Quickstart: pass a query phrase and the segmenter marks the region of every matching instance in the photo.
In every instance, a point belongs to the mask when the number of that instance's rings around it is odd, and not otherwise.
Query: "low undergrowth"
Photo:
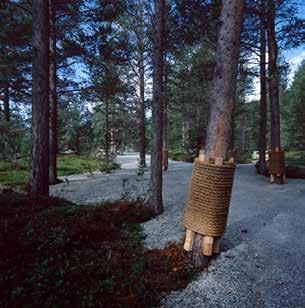
[[[173,150],[169,151],[169,158],[175,161],[177,161],[190,162],[190,163],[194,162],[194,160],[196,156],[193,154],[188,153],[184,151],[178,150]]]
[[[114,162],[107,164],[103,161],[85,156],[81,156],[73,154],[68,155],[59,155],[57,161],[58,172],[58,176],[67,176],[75,174],[90,173],[95,171],[108,172],[120,168],[120,165]],[[29,173],[28,162],[28,158],[23,158],[16,161],[0,161],[0,185],[8,186],[15,187],[13,188],[19,187],[26,190],[28,179]]]
[[[143,237],[139,223],[152,219],[152,213],[140,203],[121,202],[93,207],[78,206],[63,200],[52,198],[32,200],[23,195],[14,193],[0,194],[0,249],[1,253],[0,264],[0,307],[7,307],[111,307],[142,307],[157,305],[162,297],[170,291],[184,288],[195,273],[184,253],[181,246],[172,244],[163,250],[154,250],[146,251],[143,246]]]

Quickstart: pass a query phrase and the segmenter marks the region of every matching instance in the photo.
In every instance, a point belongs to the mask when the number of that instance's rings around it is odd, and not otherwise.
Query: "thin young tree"
[[[163,69],[164,53],[164,0],[155,0],[155,21],[154,36],[153,59],[153,89],[152,112],[152,141],[151,164],[151,171],[150,180],[151,190],[149,204],[151,208],[156,214],[160,214],[163,212],[162,189],[162,132],[163,110],[162,102],[163,98],[163,77],[164,73]]]
[[[54,0],[49,0],[49,24],[50,28],[49,35],[49,45],[50,59],[49,57],[50,65],[49,69],[50,77],[50,93],[49,97],[50,107],[50,122],[49,145],[49,184],[57,184],[57,152],[58,148],[57,127],[57,87],[56,82],[57,78],[56,69],[56,17],[55,4]]]
[[[237,79],[240,39],[242,25],[244,0],[229,0],[224,2],[221,13],[221,25],[219,29],[219,33],[217,42],[216,59],[216,66],[214,74],[213,85],[210,103],[210,113],[207,131],[207,138],[205,148],[205,153],[207,157],[214,158],[222,158],[225,160],[228,158],[232,126],[232,114],[234,105]],[[203,236],[197,233],[195,237],[192,256],[193,261],[196,266],[201,266],[207,261],[202,252]]]
[[[163,167],[166,172],[168,168],[168,154],[164,152],[169,150],[168,149],[168,80],[169,70],[167,61],[165,61],[164,70],[164,74],[163,95],[163,120],[162,127],[163,141],[163,145],[164,153],[165,157],[163,157]]]
[[[33,35],[32,42],[33,47],[32,70],[32,127],[31,131],[32,135],[31,144],[30,166],[29,189],[29,195],[35,197],[42,195],[48,196],[49,192],[49,12],[48,1],[42,0],[32,0]]]
[[[145,76],[149,62],[148,60],[149,56],[148,52],[150,48],[150,35],[146,35],[150,32],[151,25],[149,21],[147,9],[147,1],[143,0],[127,0],[127,6],[126,15],[123,21],[123,26],[126,30],[129,36],[130,45],[129,64],[136,77],[136,86],[139,92],[137,113],[138,117],[139,152],[140,164],[141,167],[146,167],[146,160],[145,156],[147,147],[146,128],[146,112],[145,93],[146,87]]]
[[[259,113],[260,117],[259,124],[259,173],[265,176],[267,172],[265,155],[266,151],[266,141],[267,119],[267,86],[266,63],[266,0],[260,0],[260,61],[260,102]]]
[[[140,0],[138,7],[138,13],[137,26],[135,30],[136,35],[136,39],[138,59],[138,64],[139,86],[139,96],[140,94],[139,101],[139,124],[140,146],[140,164],[142,167],[146,167],[146,161],[145,157],[147,140],[146,139],[146,128],[145,121],[146,123],[145,108],[145,52],[147,48],[147,44],[145,38],[145,31],[144,8],[144,2]]]

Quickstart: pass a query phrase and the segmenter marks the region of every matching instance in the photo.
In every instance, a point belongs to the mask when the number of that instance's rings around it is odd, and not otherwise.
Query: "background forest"
[[[54,65],[53,90],[50,97],[51,118],[50,127],[56,153],[73,152],[77,154],[91,154],[94,158],[100,152],[113,154],[127,150],[141,151],[143,164],[143,152],[150,151],[151,129],[152,57],[152,36],[154,20],[152,3],[142,0],[108,1],[80,0],[68,1],[54,0],[52,20],[52,60]],[[196,154],[204,141],[207,122],[209,92],[215,64],[214,57],[221,4],[219,0],[202,0],[180,1],[166,1],[166,32],[164,80],[165,99],[168,112],[168,147],[173,158],[189,160]],[[28,157],[30,148],[31,96],[31,35],[32,31],[31,8],[29,2],[25,1],[4,1],[0,6],[1,27],[0,32],[0,95],[1,99],[0,122],[0,146],[1,160]],[[299,66],[291,83],[289,79],[290,69],[283,55],[288,49],[298,47],[304,38],[301,21],[298,17],[298,6],[288,1],[279,1],[277,12],[279,23],[277,30],[280,57],[282,126],[282,140],[284,148],[294,150],[305,149],[305,118],[305,63]],[[239,67],[238,88],[235,108],[234,127],[234,146],[241,159],[258,148],[259,120],[259,97],[253,81],[259,74],[260,28],[256,1],[247,1],[246,6]],[[267,123],[267,137],[270,130]]]

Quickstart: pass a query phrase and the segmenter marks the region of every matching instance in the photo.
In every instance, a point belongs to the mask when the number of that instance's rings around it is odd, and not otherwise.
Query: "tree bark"
[[[266,78],[267,80],[266,71],[266,11],[266,0],[261,0],[260,9],[260,102],[259,113],[260,117],[259,124],[259,173],[266,176],[267,172],[265,155],[266,151],[266,140],[267,118],[267,87]]]
[[[10,121],[10,104],[9,99],[10,101],[9,83],[7,79],[6,78],[3,82],[3,109],[4,121],[7,123],[11,122]]]
[[[163,138],[163,147],[164,149],[168,149],[168,65],[165,60],[164,75],[163,94],[163,117],[162,130]],[[167,170],[167,167],[168,163],[167,163],[164,170]]]
[[[140,51],[139,72],[139,87],[140,93],[139,118],[139,122],[140,144],[140,166],[145,167],[146,167],[146,161],[145,157],[146,151],[146,128],[145,124],[146,120],[145,113],[145,78],[144,61],[143,50]]]
[[[110,146],[109,121],[109,99],[107,95],[105,102],[105,160],[108,167],[109,163],[109,150]]]
[[[281,150],[280,118],[279,92],[279,72],[277,64],[278,54],[278,50],[275,33],[275,15],[276,9],[274,0],[268,0],[268,52],[269,60],[268,58],[269,82],[269,98],[270,102],[271,122],[271,149],[274,150],[277,148]],[[284,182],[282,176],[275,176],[275,182],[279,184]]]
[[[48,1],[42,0],[32,0],[33,35],[32,44],[33,48],[32,71],[32,135],[31,146],[30,165],[29,188],[29,196],[34,197],[41,195],[48,196],[49,192],[49,106],[49,28]]]
[[[164,15],[164,0],[155,0],[155,22],[154,37],[153,60],[153,90],[152,113],[152,134],[153,132],[152,141],[151,166],[150,184],[151,188],[149,203],[150,208],[157,214],[161,214],[163,212],[162,189],[162,122],[163,118],[162,116],[163,110],[162,106],[163,94],[163,55]]]
[[[58,182],[57,177],[57,155],[58,149],[57,114],[57,87],[56,64],[56,26],[55,24],[56,20],[56,16],[54,0],[49,0],[49,11],[50,33],[49,41],[50,55],[50,97],[49,95],[50,103],[50,122],[49,145],[49,184],[55,184]]]
[[[242,25],[242,21],[244,0],[229,0],[223,2],[223,6],[221,14],[221,24],[217,41],[216,60],[216,67],[213,82],[213,87],[211,95],[210,113],[207,131],[207,139],[205,149],[206,157],[220,158],[227,159],[230,142],[232,126],[232,116],[235,98],[240,40],[240,36]],[[203,236],[196,233],[193,249],[192,258],[195,265],[199,267],[205,264],[207,258],[203,256],[202,250]]]

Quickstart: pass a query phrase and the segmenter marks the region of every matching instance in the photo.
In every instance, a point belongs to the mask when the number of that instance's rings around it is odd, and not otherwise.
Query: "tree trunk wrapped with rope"
[[[194,264],[198,267],[204,266],[207,262],[206,256],[211,256],[213,252],[220,253],[220,236],[225,232],[235,167],[233,159],[228,161],[232,132],[232,118],[233,114],[237,79],[238,61],[244,2],[243,0],[230,0],[228,1],[223,1],[220,26],[218,35],[216,55],[216,66],[214,74],[212,91],[210,97],[210,110],[205,151],[205,157],[203,158],[202,152],[199,156],[200,163],[196,161],[188,202],[185,214],[184,222],[187,229],[184,248],[189,251],[192,251],[192,259]]]
[[[163,168],[166,172],[168,168],[168,150],[167,148],[163,148],[162,151],[162,162]]]
[[[270,151],[269,152],[269,171],[271,178],[271,182],[274,182],[274,178],[277,177],[283,177],[283,181],[285,181],[286,168],[285,165],[285,154],[284,150],[280,150],[279,148],[274,149],[276,150]]]
[[[196,159],[192,177],[187,205],[184,217],[184,225],[186,229],[189,229],[203,235],[213,237],[221,236],[225,233],[232,189],[235,169],[235,164],[230,162],[225,162],[221,165],[216,165],[215,162],[207,161],[202,161]]]

